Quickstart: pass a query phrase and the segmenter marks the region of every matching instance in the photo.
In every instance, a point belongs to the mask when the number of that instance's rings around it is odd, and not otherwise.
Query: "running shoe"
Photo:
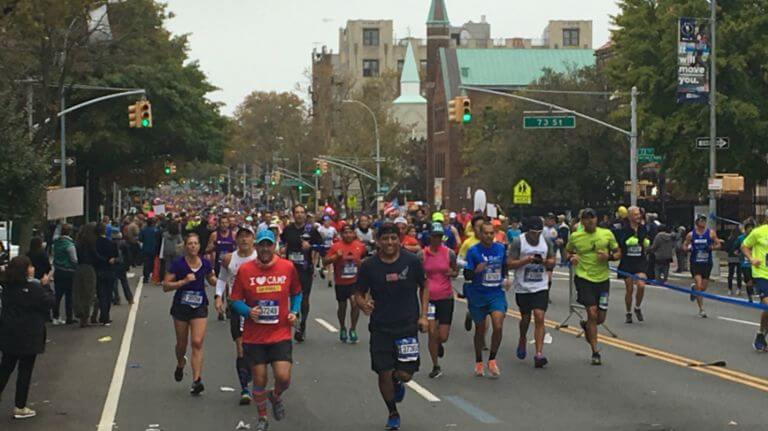
[[[33,410],[27,407],[22,408],[14,407],[13,414],[13,418],[16,419],[22,419],[31,418],[35,416],[36,416],[36,411]]]
[[[602,363],[601,356],[599,352],[594,352],[592,355],[591,361],[591,365],[598,366],[602,365]]]
[[[702,310],[700,310],[698,314],[699,316],[699,317],[703,318],[707,318],[708,317],[706,311]]]
[[[250,392],[246,389],[241,392],[241,397],[239,403],[239,405],[243,406],[246,405],[250,405],[251,401],[251,397]]]
[[[333,284],[330,280],[328,283],[328,287],[327,285],[328,288],[333,288]]]
[[[184,366],[180,367],[176,367],[175,370],[174,374],[174,378],[176,382],[181,382],[183,378],[183,376]],[[187,360],[186,355],[184,358],[184,363],[186,366]]]
[[[281,399],[275,396],[272,390],[269,395],[269,399],[271,404],[272,404],[273,416],[276,421],[280,421],[286,417],[285,407]]]
[[[517,358],[521,360],[525,359],[526,355],[527,355],[526,348],[526,344],[527,340],[523,337],[519,339],[519,342],[516,350],[516,354]]]
[[[347,331],[345,328],[341,328],[339,334],[339,338],[342,343],[347,343],[348,339]]]
[[[696,295],[693,294],[695,293],[691,293],[690,296],[690,301],[693,302],[696,300]],[[695,283],[693,283],[690,285],[690,289],[693,290],[695,289]]]
[[[755,339],[753,343],[753,348],[757,351],[765,351],[768,346],[766,342],[765,334],[759,333],[757,333]]]
[[[441,343],[439,344],[438,345],[438,350],[437,354],[439,358],[443,358],[445,354],[445,349],[442,343]]]
[[[225,319],[225,317],[223,313],[218,313],[218,318],[217,316],[218,321],[224,321]]]
[[[266,417],[260,417],[257,422],[255,427],[255,431],[267,431],[268,429],[268,422]]]
[[[405,396],[405,392],[406,392],[404,383],[397,379],[393,377],[394,389],[395,389],[394,394],[395,398],[394,399],[396,403],[398,403],[402,402]]]
[[[644,320],[644,316],[641,309],[640,308],[636,308],[635,307],[634,312],[639,322],[643,322]]]
[[[482,362],[478,362],[475,364],[474,371],[474,375],[477,377],[484,377],[485,373],[484,370],[484,366]]]
[[[319,272],[320,277],[321,279],[325,279],[325,269],[323,268],[321,268]]]
[[[535,368],[543,368],[547,365],[548,361],[546,357],[542,355],[535,355],[534,358],[534,362]]]
[[[198,395],[204,391],[204,386],[200,378],[192,383],[192,385],[190,389],[190,393],[193,395]]]
[[[399,415],[395,414],[395,415],[390,416],[387,421],[385,426],[385,430],[399,430],[400,428],[401,420]]]
[[[349,342],[353,344],[355,344],[357,343],[359,339],[356,330],[350,330],[349,333]]]
[[[632,314],[628,312],[625,316],[625,323],[628,324],[632,324],[633,322]]]
[[[499,368],[495,359],[493,360],[489,360],[488,363],[489,377],[492,378],[499,378],[501,374]]]
[[[305,338],[304,334],[302,331],[298,330],[296,330],[294,334],[294,340],[299,343],[304,342]]]
[[[738,288],[740,289],[737,289],[736,295],[739,296],[743,295],[742,294],[742,289]]]
[[[467,311],[465,317],[464,323],[464,327],[466,331],[471,331],[472,327],[472,319],[470,314],[469,311]]]
[[[442,375],[442,371],[440,366],[435,366],[429,374],[429,377],[434,379],[439,377]]]

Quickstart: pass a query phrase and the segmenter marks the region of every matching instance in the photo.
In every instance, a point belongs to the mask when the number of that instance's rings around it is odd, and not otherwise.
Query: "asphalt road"
[[[623,284],[613,282],[607,325],[619,335],[601,342],[604,365],[596,368],[589,364],[589,350],[583,339],[575,336],[579,318],[571,318],[569,327],[559,331],[551,328],[568,316],[566,274],[556,274],[548,320],[552,343],[544,346],[550,363],[545,370],[534,369],[531,356],[522,362],[513,355],[518,335],[516,309],[512,295],[499,362],[503,374],[499,380],[472,377],[473,355],[470,335],[461,327],[466,306],[458,301],[451,335],[443,362],[444,376],[434,380],[427,377],[431,364],[426,351],[426,337],[422,336],[422,370],[414,377],[421,391],[410,388],[400,408],[404,430],[503,430],[509,429],[554,430],[767,430],[768,355],[755,352],[750,347],[756,328],[757,311],[707,301],[708,319],[701,319],[686,295],[649,287],[644,307],[646,322],[624,325]],[[115,430],[234,430],[239,422],[255,424],[255,406],[238,407],[238,392],[222,392],[221,387],[238,388],[234,367],[234,349],[227,324],[210,317],[203,379],[207,389],[201,397],[189,396],[190,370],[182,383],[174,382],[173,330],[169,314],[170,296],[155,286],[144,286],[124,369],[124,380],[116,402]],[[288,416],[284,422],[271,421],[271,430],[381,430],[387,414],[369,366],[367,318],[361,318],[359,345],[344,345],[337,340],[334,293],[320,280],[315,281],[307,342],[295,346],[293,382],[285,397]],[[122,324],[112,328],[83,331],[54,328],[51,332],[52,343],[38,365],[32,396],[41,416],[22,424],[0,419],[1,428],[92,430],[100,420],[123,332]],[[727,367],[692,367],[688,365],[726,360]],[[12,392],[6,390],[0,411],[10,411]],[[76,355],[67,343],[67,334],[78,337]],[[95,342],[102,333],[114,336],[111,344]],[[725,293],[723,287],[714,287],[713,293]],[[679,285],[687,284],[685,279],[672,279]],[[125,322],[125,314],[118,314],[117,320]],[[118,313],[126,313],[127,307],[118,307]],[[314,319],[323,319],[331,329]]]

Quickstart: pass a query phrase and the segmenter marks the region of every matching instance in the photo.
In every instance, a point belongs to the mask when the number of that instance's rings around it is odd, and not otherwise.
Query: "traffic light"
[[[171,175],[172,173],[171,163],[170,162],[166,162],[164,165],[164,174],[167,176]]]
[[[146,100],[142,100],[137,103],[139,118],[139,122],[137,127],[144,128],[151,128],[153,125],[151,103]]]
[[[301,193],[303,190],[303,186],[304,185],[300,184],[299,183],[298,188],[299,193]]]
[[[459,118],[459,112],[460,98],[456,97],[449,101],[448,106],[448,118],[449,122],[454,123],[460,123],[461,121]]]
[[[176,166],[174,162],[170,162],[169,167],[170,165],[170,174],[176,174],[177,168],[176,170]]]
[[[138,121],[139,116],[138,115],[138,102],[135,103],[128,106],[129,123],[129,127],[132,128],[138,127],[137,124],[139,124]]]
[[[448,116],[449,122],[461,124],[470,122],[472,117],[471,110],[471,102],[469,98],[464,96],[457,96],[448,102]]]
[[[471,102],[469,98],[467,97],[463,97],[462,100],[462,116],[461,118],[463,123],[467,123],[471,121],[472,116],[471,111]]]

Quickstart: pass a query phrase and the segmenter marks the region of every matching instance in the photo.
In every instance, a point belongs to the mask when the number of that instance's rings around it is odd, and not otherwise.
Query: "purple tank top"
[[[226,236],[222,235],[221,231],[217,231],[217,238],[215,243],[215,247],[216,259],[218,263],[224,255],[232,252],[236,249],[236,245],[234,235],[232,231],[233,230],[229,230]]]

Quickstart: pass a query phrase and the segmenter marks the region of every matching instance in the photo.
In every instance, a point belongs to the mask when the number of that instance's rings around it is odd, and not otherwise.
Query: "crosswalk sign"
[[[532,202],[532,190],[529,184],[522,178],[513,188],[513,204],[518,205],[530,205]]]

